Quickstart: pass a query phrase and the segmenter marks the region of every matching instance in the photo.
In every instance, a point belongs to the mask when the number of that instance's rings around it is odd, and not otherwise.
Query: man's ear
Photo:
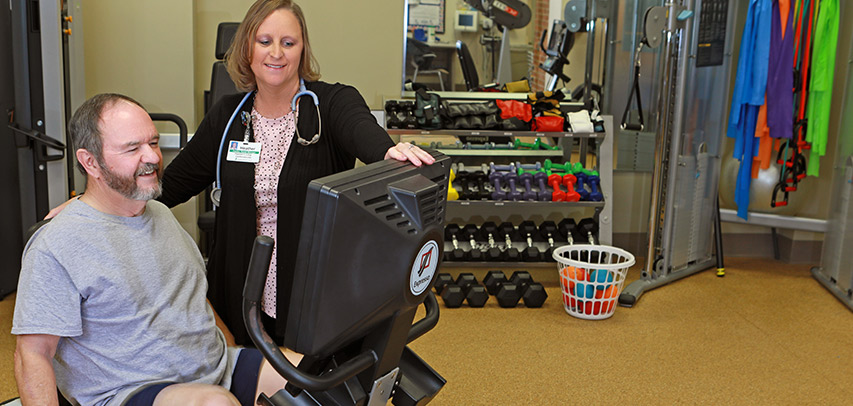
[[[89,175],[95,178],[99,178],[101,175],[101,169],[95,156],[89,151],[81,148],[76,150],[76,157],[78,161],[83,167]]]

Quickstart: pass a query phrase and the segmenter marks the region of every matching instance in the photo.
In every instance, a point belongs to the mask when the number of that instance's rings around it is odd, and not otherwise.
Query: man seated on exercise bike
[[[69,204],[56,218],[36,232],[25,248],[17,294],[12,333],[16,335],[15,376],[23,405],[57,405],[57,387],[72,403],[85,405],[234,404],[252,405],[260,392],[273,393],[286,384],[257,350],[228,347],[224,332],[217,327],[215,313],[206,301],[207,285],[203,260],[196,246],[166,206],[153,200],[159,195],[163,159],[158,145],[159,135],[145,110],[134,100],[118,94],[100,94],[88,100],[76,111],[68,127],[75,150],[79,169],[88,177],[86,194]]]

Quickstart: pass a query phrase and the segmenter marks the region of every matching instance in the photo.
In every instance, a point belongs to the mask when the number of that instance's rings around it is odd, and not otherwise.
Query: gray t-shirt
[[[191,382],[217,384],[229,388],[238,349],[226,347],[224,335],[216,326],[212,311],[206,300],[207,284],[203,260],[194,242],[162,203],[149,201],[142,216],[122,217],[105,214],[80,201],[73,201],[53,220],[38,231],[25,247],[17,293],[12,334],[45,334],[61,336],[53,363],[58,385],[65,398],[84,405],[107,405],[120,404],[139,387],[156,382]]]

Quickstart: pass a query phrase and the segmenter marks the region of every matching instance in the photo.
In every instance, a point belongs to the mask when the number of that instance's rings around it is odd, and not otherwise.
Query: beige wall
[[[155,0],[137,1],[85,0],[82,7],[85,15],[84,40],[86,97],[103,92],[116,92],[126,94],[138,100],[152,112],[171,112],[184,118],[190,128],[195,128],[194,109],[192,101],[193,83],[193,26],[192,3],[188,1]]]

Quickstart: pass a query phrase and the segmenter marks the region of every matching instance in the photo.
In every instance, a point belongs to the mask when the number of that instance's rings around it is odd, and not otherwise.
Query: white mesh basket
[[[600,245],[568,245],[554,249],[553,258],[558,262],[564,309],[571,315],[579,318],[596,320],[610,318],[614,313],[618,298],[622,290],[628,269],[636,262],[634,256],[626,251],[615,247]]]

